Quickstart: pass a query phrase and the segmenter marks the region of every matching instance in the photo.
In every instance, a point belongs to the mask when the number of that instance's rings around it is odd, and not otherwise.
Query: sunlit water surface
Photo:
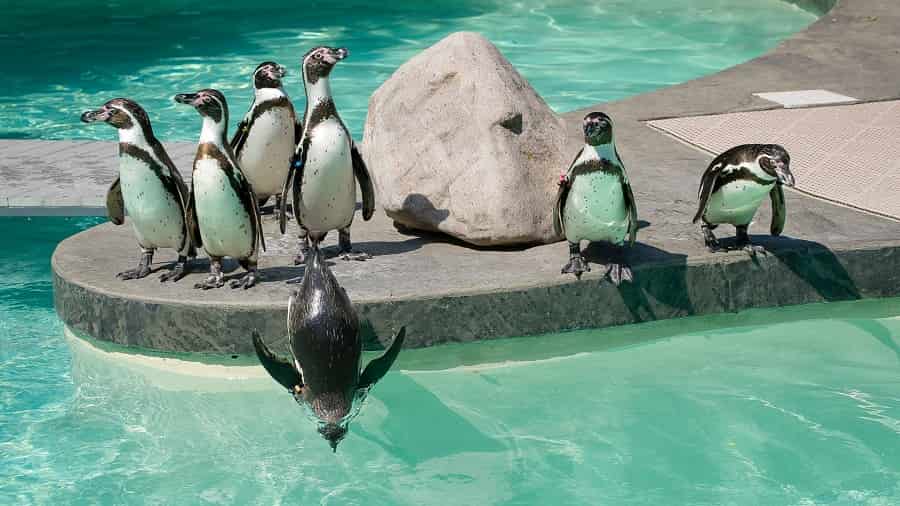
[[[681,505],[900,505],[900,319],[900,299],[809,306],[492,342],[404,351],[395,370],[376,386],[337,453],[333,454],[291,399],[256,368],[257,379],[239,381],[189,380],[171,372],[151,372],[91,350],[83,342],[66,340],[52,307],[49,256],[56,242],[97,219],[3,219],[0,294],[0,504],[126,504],[545,505],[550,504]]]
[[[131,97],[146,107],[161,140],[195,140],[200,128],[196,113],[171,101],[174,94],[210,87],[222,89],[233,107],[232,124],[236,124],[247,108],[252,93],[249,75],[259,62],[272,59],[289,67],[286,88],[302,110],[304,99],[299,74],[299,59],[311,47],[324,44],[349,47],[352,55],[331,74],[338,110],[356,136],[361,135],[369,96],[398,66],[426,47],[455,31],[477,31],[492,40],[556,111],[566,111],[659,88],[715,72],[762,54],[786,37],[811,23],[816,15],[782,0],[523,0],[512,2],[485,0],[444,0],[416,2],[394,0],[325,2],[274,0],[247,1],[167,0],[158,3],[129,0],[60,0],[52,2],[7,2],[0,17],[0,71],[0,138],[114,139],[113,129],[80,124],[79,114],[117,96]]]

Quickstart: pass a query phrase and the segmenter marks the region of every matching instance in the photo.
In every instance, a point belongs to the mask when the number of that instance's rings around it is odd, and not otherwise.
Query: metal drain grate
[[[751,143],[774,143],[783,145],[791,155],[793,172],[797,179],[797,189],[812,195],[900,220],[900,100],[851,105],[795,109],[784,109],[677,118],[648,121],[649,125],[712,154],[716,154],[736,145]],[[706,167],[697,167],[698,175]]]

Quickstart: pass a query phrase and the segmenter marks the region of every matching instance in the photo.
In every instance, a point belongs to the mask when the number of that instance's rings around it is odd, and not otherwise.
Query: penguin
[[[329,75],[334,66],[348,56],[348,49],[319,46],[308,51],[302,61],[302,74],[307,99],[303,122],[301,139],[296,148],[289,174],[281,193],[280,227],[283,235],[285,231],[286,192],[293,189],[293,213],[301,229],[301,245],[295,264],[303,263],[310,248],[322,241],[330,230],[339,229],[339,255],[345,260],[363,260],[371,258],[369,254],[353,251],[350,239],[350,228],[356,208],[356,183],[358,181],[362,195],[362,216],[367,222],[374,214],[374,187],[366,165],[335,107],[330,88]]]
[[[405,338],[405,327],[401,328],[384,354],[373,360],[360,372],[362,344],[358,316],[350,300],[327,266],[320,249],[314,246],[310,250],[300,287],[290,295],[287,318],[291,359],[276,356],[264,343],[257,332],[253,332],[254,348],[261,363],[270,375],[293,395],[296,402],[310,411],[318,421],[318,431],[329,443],[334,452],[346,434],[351,420],[357,415],[368,392],[389,370],[399,354]]]
[[[171,248],[177,250],[178,258],[173,268],[159,277],[161,282],[181,280],[187,273],[187,261],[196,257],[196,249],[190,238],[187,209],[189,196],[188,188],[163,146],[154,135],[148,116],[142,107],[131,99],[117,98],[105,103],[100,109],[84,112],[80,121],[87,123],[104,122],[116,128],[119,136],[118,154],[119,158],[119,172],[108,190],[106,202],[109,221],[122,226],[126,210],[143,254],[137,268],[118,273],[117,277],[124,280],[137,279],[148,276],[154,253],[157,248]]]
[[[612,118],[601,112],[591,112],[583,118],[583,127],[585,144],[577,154],[567,171],[561,175],[553,219],[554,229],[557,234],[565,237],[569,244],[570,259],[560,272],[574,274],[579,279],[584,272],[590,272],[590,267],[580,251],[580,241],[605,241],[621,247],[626,241],[630,247],[635,243],[638,225],[636,202],[622,161],[615,147]],[[623,281],[632,281],[633,277],[630,267],[623,261],[607,264],[605,275],[617,286]]]
[[[302,126],[298,125],[293,105],[282,87],[282,80],[286,73],[285,67],[274,62],[266,61],[257,66],[253,74],[254,98],[250,108],[239,125],[230,143],[238,163],[259,199],[259,207],[263,206],[272,195],[276,196],[275,209],[280,209],[280,195],[287,177],[295,147],[299,142],[299,133]]]
[[[225,98],[219,90],[205,89],[194,93],[176,95],[174,99],[178,103],[190,105],[196,109],[203,119],[198,148],[193,164],[192,183],[188,208],[192,225],[189,230],[195,243],[205,249],[210,259],[210,274],[204,282],[195,284],[195,288],[204,289],[217,288],[224,285],[224,276],[221,263],[224,256],[234,257],[247,272],[243,278],[231,280],[231,288],[251,288],[257,281],[257,259],[259,246],[265,252],[265,245],[258,207],[258,201],[252,187],[244,176],[227,140],[228,109]]]
[[[747,230],[763,199],[768,195],[772,204],[771,235],[777,236],[782,233],[786,218],[786,206],[782,185],[793,187],[796,181],[790,170],[790,156],[782,146],[773,144],[748,144],[734,147],[715,157],[703,174],[698,194],[698,209],[692,223],[702,220],[701,230],[707,247],[712,253],[723,249],[712,231],[720,224],[734,224],[736,231],[736,248],[745,250],[752,255],[765,252],[764,247],[752,245]]]

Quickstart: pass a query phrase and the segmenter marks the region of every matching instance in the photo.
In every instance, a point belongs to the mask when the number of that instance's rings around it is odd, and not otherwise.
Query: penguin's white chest
[[[307,229],[314,232],[324,232],[349,226],[352,221],[356,203],[356,187],[352,164],[350,140],[342,125],[336,119],[328,119],[313,128],[307,135],[311,136],[303,172],[303,179],[301,185],[300,220]]]
[[[567,241],[576,242],[581,240],[596,241],[606,241],[620,245],[628,234],[629,216],[626,206],[619,174],[596,171],[590,173],[578,175],[573,182],[566,202],[564,219]]]
[[[253,251],[254,239],[252,229],[251,217],[243,206],[240,196],[230,183],[228,176],[215,159],[203,159],[197,161],[194,168],[192,183],[195,194],[196,210],[203,247],[210,256],[228,256],[236,258],[248,258]]]
[[[280,193],[290,168],[290,161],[294,151],[294,116],[288,107],[275,107],[266,111],[253,122],[238,160],[243,173],[253,188],[258,198],[263,199]]]
[[[124,203],[140,245],[145,248],[171,248],[180,249],[185,241],[185,230],[181,205],[179,197],[169,192],[159,177],[147,163],[128,155],[121,155],[120,159],[119,176]]]
[[[765,185],[749,180],[740,179],[728,183],[711,195],[704,216],[707,221],[713,224],[727,223],[737,225],[747,225],[751,222],[763,200],[773,188],[775,184]]]

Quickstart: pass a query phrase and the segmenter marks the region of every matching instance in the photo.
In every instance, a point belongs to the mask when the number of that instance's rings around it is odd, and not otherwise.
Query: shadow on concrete
[[[762,235],[752,237],[752,241],[763,246],[796,275],[807,282],[822,298],[828,301],[856,300],[861,298],[860,292],[850,275],[832,251],[821,243],[781,236],[777,237]]]
[[[366,431],[358,424],[350,430],[366,440],[376,444],[410,465],[414,466],[432,459],[442,458],[465,453],[494,453],[504,451],[505,447],[485,434],[442,402],[436,395],[405,374],[391,374],[375,387],[378,397],[385,400],[403,399],[402,405],[390,405],[387,419],[379,427],[379,434]]]
[[[416,193],[406,196],[402,205],[402,209],[406,212],[417,217],[421,221],[432,223],[435,227],[442,222],[446,220],[450,213],[448,209],[437,209],[427,196]]]

